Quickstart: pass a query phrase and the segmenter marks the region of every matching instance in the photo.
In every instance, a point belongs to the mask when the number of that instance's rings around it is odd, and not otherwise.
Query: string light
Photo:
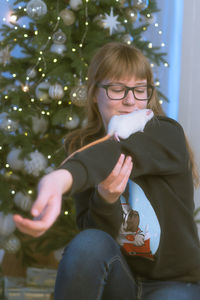
[[[34,191],[30,190],[29,189],[28,194],[32,194],[33,192]]]
[[[49,158],[47,159],[51,159],[51,155],[46,156]]]
[[[67,215],[70,213],[67,211],[65,211],[64,214]]]
[[[9,164],[6,164],[5,167],[8,168],[9,168]]]
[[[13,194],[17,193],[13,190],[11,192],[11,194],[15,195]]]
[[[23,85],[22,88],[23,92],[28,92],[29,90],[29,86],[27,85]]]

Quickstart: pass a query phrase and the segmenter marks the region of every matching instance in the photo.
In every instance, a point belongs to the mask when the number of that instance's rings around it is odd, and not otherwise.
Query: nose
[[[127,96],[123,99],[123,103],[126,105],[134,105],[136,100],[134,96],[134,94],[132,90],[129,90]]]

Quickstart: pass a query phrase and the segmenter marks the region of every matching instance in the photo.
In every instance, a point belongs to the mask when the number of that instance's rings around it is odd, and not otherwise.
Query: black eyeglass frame
[[[141,85],[133,87],[129,87],[124,85],[116,84],[109,84],[105,85],[98,83],[97,86],[105,89],[106,91],[107,96],[110,100],[117,101],[124,99],[127,95],[130,90],[132,91],[135,98],[136,99],[139,101],[149,101],[151,98],[153,94],[154,88],[155,88],[154,86],[149,84],[147,85]],[[108,92],[108,88],[111,86],[121,86],[125,88],[125,92],[123,97],[118,99],[114,99],[110,97],[109,98]],[[144,87],[151,88],[152,90],[151,94],[148,98],[144,99],[138,99],[135,95],[134,89],[139,88],[140,87]]]

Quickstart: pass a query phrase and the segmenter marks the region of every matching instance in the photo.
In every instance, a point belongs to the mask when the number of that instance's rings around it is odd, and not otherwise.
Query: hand
[[[126,187],[127,183],[133,167],[132,158],[129,156],[125,157],[124,153],[123,155],[122,153],[117,163],[112,171],[108,177],[98,185],[98,191],[102,198],[108,202],[109,203],[114,203],[120,196],[124,191]]]
[[[53,224],[55,222],[61,211],[62,195],[70,189],[72,184],[72,178],[71,173],[66,170],[62,169],[62,170],[53,171],[53,172],[43,177],[39,183],[38,190],[38,196],[32,207],[31,212],[33,216],[33,220],[21,217],[20,215],[14,215],[14,220],[18,229],[24,233],[28,234],[32,236],[37,237],[41,235],[47,231]]]

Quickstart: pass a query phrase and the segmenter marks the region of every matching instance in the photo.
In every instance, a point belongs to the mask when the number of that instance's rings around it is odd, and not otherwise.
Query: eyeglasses
[[[136,99],[142,101],[150,100],[152,96],[154,88],[154,86],[150,85],[145,85],[132,87],[128,87],[124,85],[116,84],[109,84],[107,85],[97,84],[98,87],[104,88],[109,99],[114,100],[121,100],[125,98],[130,90],[131,90],[135,98]]]

